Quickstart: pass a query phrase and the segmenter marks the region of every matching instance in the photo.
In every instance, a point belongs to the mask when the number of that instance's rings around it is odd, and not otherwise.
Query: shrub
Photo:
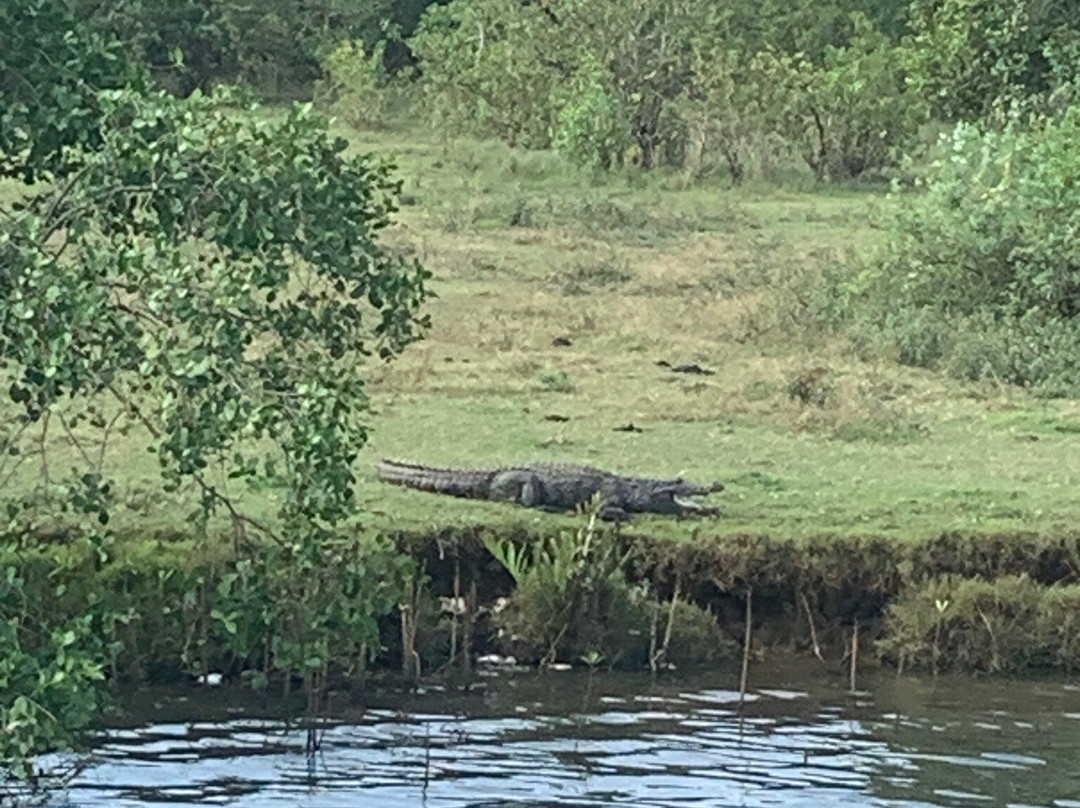
[[[888,225],[888,242],[868,263],[841,276],[832,276],[830,316],[851,323],[859,340],[878,349],[892,350],[902,363],[943,368],[968,379],[988,378],[1033,388],[1044,394],[1066,394],[1080,389],[1080,366],[1074,361],[1080,342],[1080,194],[1080,108],[1072,107],[1061,119],[1028,126],[1016,121],[1001,132],[985,132],[972,125],[959,125],[953,134],[950,156],[936,163],[924,194],[901,200]]]
[[[566,3],[556,11],[546,5],[508,0],[454,0],[448,4],[429,6],[410,44],[417,58],[431,107],[442,125],[450,131],[496,137],[512,145],[544,148],[552,141],[575,161],[587,165],[607,166],[621,163],[625,145],[633,144],[635,163],[649,170],[683,150],[686,126],[672,108],[689,79],[692,34],[709,27],[709,5],[688,0],[612,0]]]
[[[705,161],[715,155],[722,160],[733,184],[737,185],[745,179],[755,150],[768,143],[767,106],[771,94],[765,85],[765,74],[745,54],[722,44],[708,42],[695,44],[692,62],[692,77],[679,100],[678,109],[688,128],[685,166],[692,175],[704,174]]]
[[[802,55],[762,53],[755,60],[754,71],[767,77],[762,87],[771,82],[774,87],[773,115],[778,129],[796,146],[818,179],[845,180],[895,164],[925,118],[924,106],[913,94],[907,93],[901,52],[862,15],[855,15],[853,39],[844,47],[827,47],[823,61],[819,66]]]
[[[43,752],[71,748],[73,734],[85,728],[97,717],[99,696],[96,685],[104,678],[103,667],[106,651],[94,627],[92,615],[86,615],[57,626],[43,626],[31,616],[10,606],[21,594],[21,583],[9,567],[6,581],[0,585],[0,671],[0,803],[4,796],[2,787],[10,776],[22,780],[37,775],[36,757]]]
[[[664,659],[677,667],[703,665],[737,657],[741,650],[736,642],[722,632],[714,615],[697,605],[683,600],[676,600],[671,622],[670,642],[664,652]],[[670,602],[655,605],[660,611],[661,622],[672,608]]]
[[[557,121],[553,143],[556,150],[564,154],[578,166],[606,169],[622,165],[624,155],[632,142],[629,119],[618,101],[608,89],[612,81],[610,74],[598,65],[587,65],[574,76],[563,99],[558,103]]]
[[[932,103],[937,113],[951,120],[993,119],[1013,105],[1039,106],[1054,102],[1056,95],[1072,95],[1079,74],[1080,20],[1067,0],[915,0],[910,4],[911,37],[905,54],[909,65],[911,88]]]
[[[544,34],[551,23],[537,5],[523,5],[515,0],[457,0],[446,5],[429,6],[409,44],[420,63],[422,91],[438,125],[447,132],[497,137],[512,145],[542,148],[548,146],[553,119],[550,98],[552,90],[563,77],[549,65],[552,43]]]
[[[1006,576],[993,581],[944,577],[934,579],[903,596],[887,609],[883,638],[878,649],[888,658],[923,669],[942,670],[952,669],[982,672],[1013,672],[1031,668],[1061,667],[1072,670],[1080,660],[1075,630],[1080,620],[1080,587],[1044,587],[1024,576]]]
[[[549,366],[544,368],[540,371],[538,376],[541,387],[544,391],[551,392],[566,393],[573,392],[574,386],[567,373],[563,371]]]
[[[712,613],[679,598],[663,603],[650,599],[646,586],[629,584],[623,569],[625,557],[620,551],[617,532],[598,530],[594,515],[582,529],[546,537],[527,549],[505,541],[488,541],[488,549],[515,580],[516,587],[506,607],[494,616],[504,649],[529,662],[551,663],[560,660],[633,669],[660,662],[682,665],[698,665],[733,655],[733,643],[723,636]]]
[[[498,614],[496,622],[506,647],[519,657],[533,662],[577,661],[585,657],[636,667],[647,658],[648,630],[651,615],[642,592],[628,584],[622,569],[622,559],[614,534],[596,529],[595,514],[586,526],[577,531],[550,536],[526,550],[507,542],[489,542],[488,548],[515,579],[516,588],[507,607]]]
[[[382,123],[385,111],[385,86],[387,78],[383,65],[386,47],[386,41],[381,42],[369,52],[360,40],[346,40],[333,49],[323,61],[324,78],[316,84],[315,95],[320,106],[328,112],[339,116],[352,127],[358,129],[377,127]]]

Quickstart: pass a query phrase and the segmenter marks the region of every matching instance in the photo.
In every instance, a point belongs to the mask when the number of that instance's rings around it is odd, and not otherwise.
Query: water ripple
[[[432,692],[406,709],[375,709],[321,724],[319,752],[306,755],[307,733],[288,723],[250,717],[190,723],[159,723],[102,733],[90,764],[63,799],[65,807],[227,805],[242,808],[321,806],[484,808],[631,806],[643,808],[710,808],[722,806],[855,806],[1080,805],[1080,775],[1073,768],[1076,745],[1071,720],[1080,706],[1080,693],[1063,688],[1053,692],[1054,712],[1045,715],[1035,700],[1025,708],[941,706],[942,691],[909,703],[884,690],[852,696],[831,688],[817,694],[779,686],[751,692],[740,710],[738,692],[715,687],[598,694],[589,706],[530,690],[535,679],[518,682],[496,700],[449,704],[453,694]],[[553,688],[578,695],[579,688]]]

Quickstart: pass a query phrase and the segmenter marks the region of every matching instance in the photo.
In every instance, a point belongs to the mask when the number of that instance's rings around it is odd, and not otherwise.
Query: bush
[[[622,165],[624,155],[632,142],[629,119],[618,101],[608,89],[612,81],[610,74],[598,66],[585,66],[572,80],[565,96],[559,103],[553,146],[579,166],[606,169]]]
[[[865,16],[853,15],[854,31],[850,43],[843,47],[828,46],[822,63],[818,66],[801,54],[760,53],[752,69],[766,78],[761,87],[773,84],[773,114],[778,128],[799,151],[818,179],[846,180],[896,164],[903,150],[910,144],[925,116],[925,105],[907,90],[900,50],[878,31]]]
[[[1069,0],[913,0],[910,6],[911,35],[906,52],[912,89],[930,102],[938,114],[950,120],[992,120],[1016,104],[1037,107],[1055,103],[1055,96],[1074,94],[1080,61],[1080,18]]]
[[[552,663],[558,661],[583,662],[592,667],[600,663],[624,669],[640,669],[649,664],[700,665],[733,655],[733,643],[722,634],[712,613],[679,598],[662,603],[651,598],[646,585],[629,583],[623,568],[626,558],[619,545],[618,532],[598,530],[595,512],[583,528],[544,538],[528,548],[507,541],[489,540],[486,547],[515,580],[515,589],[506,606],[495,613],[495,623],[504,650],[527,662]]]
[[[663,659],[677,667],[688,666],[700,666],[738,657],[741,650],[736,642],[722,632],[713,614],[697,605],[683,600],[676,600],[671,622],[672,627],[669,643],[663,654]],[[672,608],[670,603],[656,604],[660,612],[661,624]],[[658,633],[663,633],[662,627]]]
[[[68,621],[63,626],[43,627],[27,615],[9,607],[10,590],[21,585],[10,567],[6,583],[0,587],[0,661],[0,787],[10,776],[20,780],[34,777],[37,773],[36,757],[42,753],[59,749],[70,749],[74,734],[84,729],[97,717],[99,696],[97,686],[104,677],[103,666],[106,652],[89,615]],[[0,789],[0,803],[4,795]]]
[[[626,146],[632,145],[635,163],[648,170],[684,151],[687,127],[673,107],[690,78],[691,36],[710,26],[709,4],[660,0],[625,0],[566,4],[555,11],[543,4],[503,0],[454,0],[448,4],[430,6],[409,44],[417,58],[429,104],[440,124],[450,132],[497,137],[512,145],[543,149],[553,143],[580,164],[604,167],[621,164]]]
[[[383,66],[387,42],[383,41],[369,52],[360,40],[348,40],[339,44],[322,62],[326,77],[316,84],[315,96],[320,106],[328,112],[339,116],[352,127],[358,129],[377,127],[383,122],[386,96],[385,87],[387,77]]]
[[[1028,126],[1016,121],[1002,132],[984,132],[972,125],[960,125],[953,133],[950,156],[936,163],[925,193],[902,201],[890,220],[888,244],[865,265],[832,280],[830,316],[850,323],[861,342],[894,352],[902,363],[942,368],[967,379],[988,378],[1036,389],[1046,395],[1070,394],[1080,389],[1080,368],[1074,360],[1080,343],[1080,198],[1080,109],[1074,106],[1061,119]]]
[[[420,64],[422,92],[438,126],[449,133],[496,137],[512,145],[541,148],[549,146],[553,119],[550,98],[552,90],[563,77],[550,67],[552,42],[544,35],[550,22],[537,5],[524,6],[515,0],[457,0],[448,4],[429,6],[409,44]]]
[[[745,179],[755,150],[759,151],[768,144],[767,103],[771,95],[765,84],[765,75],[741,52],[717,43],[696,44],[692,61],[692,77],[679,100],[678,108],[688,130],[684,167],[693,175],[704,174],[706,160],[716,155],[722,160],[733,184],[737,185]]]
[[[622,559],[613,533],[596,529],[595,515],[583,529],[548,537],[527,550],[506,542],[488,542],[488,548],[515,580],[516,588],[507,606],[495,618],[505,649],[530,662],[578,661],[588,658],[629,667],[640,667],[647,658],[648,636],[651,614],[642,590],[631,586],[623,574]]]
[[[1073,670],[1080,661],[1080,650],[1076,638],[1076,628],[1080,620],[1080,587],[1044,587],[1024,576],[1006,576],[993,581],[947,577],[936,578],[901,598],[887,609],[883,639],[879,643],[879,649],[887,658],[922,669],[986,672],[1014,672],[1026,669],[1055,667]]]

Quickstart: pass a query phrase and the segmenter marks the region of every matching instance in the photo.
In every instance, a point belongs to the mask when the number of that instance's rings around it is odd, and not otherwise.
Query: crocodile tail
[[[376,476],[382,481],[419,490],[466,498],[485,499],[489,497],[491,482],[495,472],[490,470],[463,470],[434,468],[422,465],[383,460],[376,465]]]

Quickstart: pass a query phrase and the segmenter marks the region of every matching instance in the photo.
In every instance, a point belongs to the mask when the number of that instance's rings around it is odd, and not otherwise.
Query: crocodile
[[[376,475],[382,481],[415,489],[459,497],[513,503],[528,507],[554,511],[570,511],[586,505],[599,496],[599,518],[611,521],[626,520],[632,513],[653,513],[679,516],[694,515],[716,515],[719,511],[688,499],[724,490],[722,483],[705,485],[688,482],[682,478],[656,479],[623,476],[585,465],[554,463],[538,463],[489,469],[447,469],[387,460],[376,465]]]

